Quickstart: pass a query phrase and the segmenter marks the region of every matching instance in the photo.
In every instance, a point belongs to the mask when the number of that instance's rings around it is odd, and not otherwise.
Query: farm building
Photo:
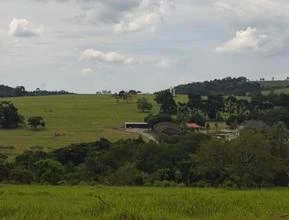
[[[200,131],[203,127],[199,125],[196,123],[188,123],[186,124],[187,128],[192,129],[194,131]]]
[[[151,127],[148,123],[144,122],[126,122],[125,125],[125,129],[151,129]]]

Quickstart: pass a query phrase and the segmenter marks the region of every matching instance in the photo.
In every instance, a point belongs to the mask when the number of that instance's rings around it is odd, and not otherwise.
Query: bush
[[[24,117],[18,113],[18,109],[15,107],[13,103],[5,101],[1,101],[3,102],[0,102],[0,126],[2,126],[2,128],[17,128],[20,123],[23,123]]]
[[[57,184],[59,181],[63,179],[64,169],[63,165],[57,161],[49,159],[45,159],[47,160],[41,160],[35,163],[35,169],[36,175],[38,182],[43,183]]]
[[[126,164],[118,169],[118,170],[108,177],[108,182],[112,185],[118,185],[137,186],[144,185],[143,175],[141,171],[140,171],[136,168],[135,164],[131,163],[128,163]]]
[[[13,169],[10,174],[10,180],[12,180],[14,182],[22,184],[28,184],[32,183],[34,179],[34,175],[32,171],[25,169],[19,168],[15,168],[17,169]]]
[[[206,123],[206,120],[204,116],[199,113],[195,113],[195,114],[191,116],[189,122],[192,123],[197,123],[199,125],[204,127]]]
[[[44,120],[41,116],[33,116],[27,119],[29,120],[27,121],[29,126],[34,129],[36,129],[38,127],[42,127],[43,129],[46,125],[45,121]]]
[[[145,122],[146,122],[152,127],[157,124],[163,122],[172,122],[172,117],[168,114],[160,113],[162,114],[154,115],[150,115],[145,118]]]
[[[246,120],[246,116],[242,115],[232,115],[226,120],[226,124],[230,126],[236,126],[241,124]]]
[[[169,122],[160,122],[162,123],[155,124],[154,128],[155,129],[153,130],[159,134],[164,134],[170,136],[182,134],[180,133],[182,132],[179,126],[173,123]]]

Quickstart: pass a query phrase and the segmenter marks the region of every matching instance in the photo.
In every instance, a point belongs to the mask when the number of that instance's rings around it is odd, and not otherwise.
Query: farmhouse
[[[194,131],[199,131],[203,128],[200,126],[196,123],[188,123],[186,124],[187,128],[188,128]]]
[[[144,122],[126,122],[125,125],[125,129],[151,129],[151,127],[148,123]]]

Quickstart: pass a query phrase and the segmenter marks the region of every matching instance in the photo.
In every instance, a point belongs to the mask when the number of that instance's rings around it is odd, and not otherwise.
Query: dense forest
[[[243,77],[234,78],[228,77],[227,78],[221,79],[220,80],[216,79],[211,81],[199,82],[195,82],[184,85],[180,85],[175,87],[176,93],[179,94],[192,94],[190,93],[199,94],[204,96],[213,95],[224,95],[229,96],[227,95],[243,96],[249,94],[253,94],[260,93],[261,91],[261,86],[259,82],[250,82],[247,78]]]
[[[288,174],[289,155],[288,146],[288,131],[285,125],[280,122],[265,131],[259,132],[248,127],[242,133],[240,137],[230,142],[214,139],[203,134],[186,132],[178,135],[170,136],[161,139],[159,144],[155,143],[145,143],[141,138],[135,139],[122,140],[112,143],[105,139],[90,143],[75,144],[49,152],[30,150],[18,155],[13,162],[2,155],[0,159],[0,180],[4,182],[19,183],[76,184],[85,183],[90,184],[156,186],[204,186],[241,188],[287,186],[289,181]]]

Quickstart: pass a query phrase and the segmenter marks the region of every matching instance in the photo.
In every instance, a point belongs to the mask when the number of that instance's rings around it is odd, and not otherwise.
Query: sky
[[[134,89],[146,92],[152,92],[178,85],[198,81],[211,80],[217,78],[244,76],[252,80],[263,78],[285,79],[289,74],[289,0],[138,0],[0,0],[0,84],[14,86],[23,85],[28,90],[33,91],[37,88],[49,90],[65,90],[78,93],[93,93],[103,90],[110,90],[114,91]]]

